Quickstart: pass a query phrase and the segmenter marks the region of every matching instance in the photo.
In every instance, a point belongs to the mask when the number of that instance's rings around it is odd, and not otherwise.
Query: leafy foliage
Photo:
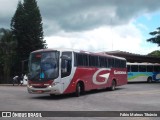
[[[15,39],[17,40],[17,46],[16,51],[17,55],[16,60],[16,64],[15,64],[17,71],[21,71],[21,62],[24,60],[28,59],[30,52],[31,52],[38,49],[42,49],[46,47],[46,43],[43,39],[43,34],[42,19],[36,0],[24,0],[22,4],[20,0],[18,3],[16,11],[11,21],[11,29]]]
[[[148,54],[149,56],[160,57],[160,50],[156,50]]]
[[[150,42],[158,44],[159,47],[160,45],[160,27],[158,27],[157,30],[149,33],[150,35],[155,36],[149,39],[146,40],[149,42]]]
[[[6,29],[2,29],[4,28],[0,29],[1,36],[0,39],[0,65],[3,69],[3,71],[4,79],[2,79],[7,81],[5,82],[9,82],[11,69],[13,63],[13,59],[15,54],[15,50],[17,43],[14,39],[11,31]],[[1,81],[2,83],[5,81]]]
[[[28,59],[30,52],[31,52],[38,49],[42,49],[46,47],[46,43],[43,39],[43,34],[42,19],[36,0],[23,0],[23,5],[21,1],[18,2],[17,8],[13,17],[12,16],[11,25],[11,30],[1,28],[0,31],[0,79],[0,83],[9,83],[10,76],[16,74],[20,75],[21,71],[22,63]]]

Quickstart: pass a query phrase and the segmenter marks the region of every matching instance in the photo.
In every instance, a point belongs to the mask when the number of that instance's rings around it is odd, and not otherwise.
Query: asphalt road
[[[116,87],[118,88],[114,91],[105,90],[93,91],[88,92],[84,95],[79,97],[74,97],[74,95],[61,95],[53,97],[48,96],[50,95],[33,94],[29,94],[25,86],[0,86],[0,111],[160,111],[160,83],[150,83],[152,84],[144,83],[135,83],[133,84],[128,84],[124,86]],[[69,120],[72,119],[76,120],[83,119],[88,120],[93,119],[98,120],[96,119],[100,119],[108,120],[106,119],[121,120],[122,118],[122,117],[115,117],[105,118],[101,117],[97,118],[93,117],[91,118],[89,117],[85,118],[81,117],[71,118],[66,117],[54,118],[46,117],[48,118],[41,118],[47,120],[60,119],[65,120],[65,119]],[[159,120],[160,118],[156,117],[135,117],[129,118],[124,116],[123,120],[129,120],[127,119],[135,120],[139,119],[140,120]],[[10,118],[5,118],[0,118],[0,120],[7,120]],[[9,119],[13,119],[17,120],[21,118],[11,118]],[[35,120],[40,120],[40,118],[32,118]],[[27,118],[23,118],[23,119],[28,120]]]

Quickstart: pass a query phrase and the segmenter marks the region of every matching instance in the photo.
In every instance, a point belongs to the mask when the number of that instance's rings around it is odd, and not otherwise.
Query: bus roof
[[[67,51],[79,53],[81,53],[93,55],[101,56],[104,57],[102,56],[107,57],[118,59],[125,60],[126,60],[126,59],[122,57],[112,56],[114,55],[109,55],[105,53],[106,54],[102,53],[97,53],[80,50],[70,49],[56,49],[48,48],[46,49],[42,49],[36,50],[30,53],[40,52],[49,51],[61,51],[59,52]]]
[[[131,63],[127,62],[127,65],[160,65],[159,63]]]

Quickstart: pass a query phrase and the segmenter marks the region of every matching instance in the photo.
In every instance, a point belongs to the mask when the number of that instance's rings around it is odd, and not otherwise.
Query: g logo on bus
[[[101,85],[106,84],[110,75],[110,73],[111,69],[109,69],[103,68],[105,69],[100,69],[95,72],[92,79],[93,83],[97,85]],[[106,74],[106,72],[107,72],[107,73]]]

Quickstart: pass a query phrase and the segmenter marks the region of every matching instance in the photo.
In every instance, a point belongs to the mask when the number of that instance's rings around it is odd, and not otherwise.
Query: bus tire
[[[56,95],[54,94],[50,94],[50,97],[54,97]]]
[[[80,83],[77,83],[76,87],[75,96],[78,97],[79,97],[81,92],[81,88]]]
[[[152,82],[152,77],[148,77],[147,82],[150,83]]]
[[[112,80],[112,83],[110,89],[112,91],[114,91],[116,87],[116,81],[114,80]]]

